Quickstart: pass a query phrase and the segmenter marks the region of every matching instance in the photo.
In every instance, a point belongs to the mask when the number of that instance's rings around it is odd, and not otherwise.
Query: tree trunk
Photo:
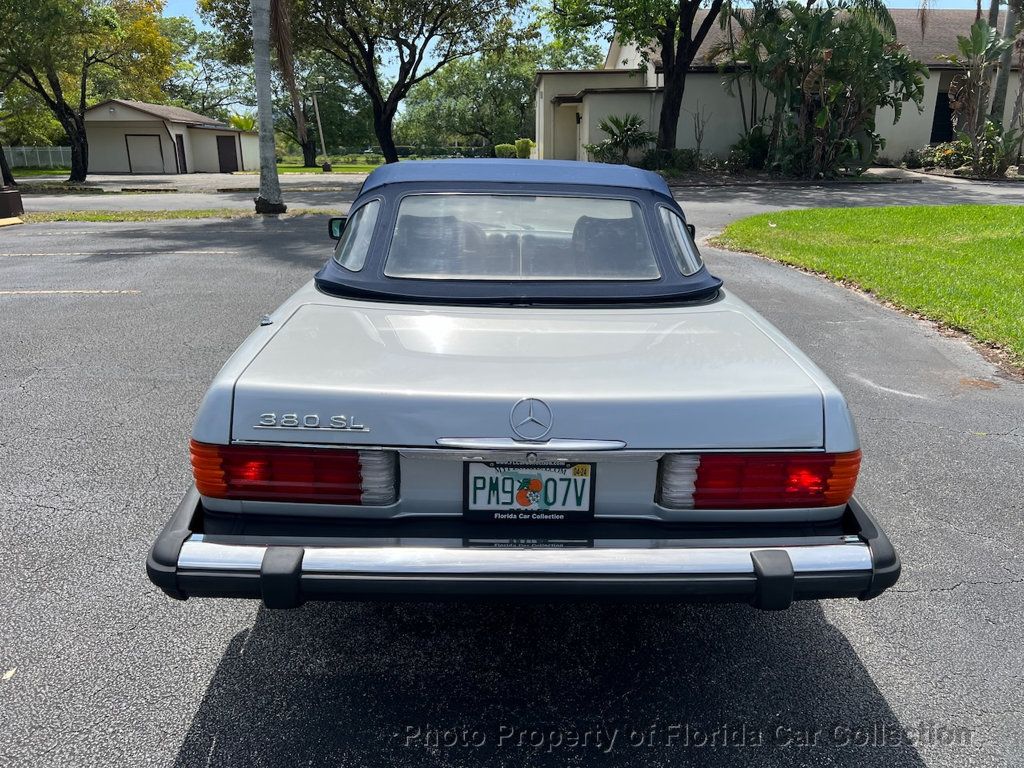
[[[72,128],[66,129],[71,147],[71,172],[69,178],[69,182],[85,182],[88,171],[88,158],[89,152],[88,143],[83,123],[80,127],[76,125]]]
[[[272,94],[270,60],[270,5],[273,0],[251,0],[254,52],[254,71],[256,84],[260,167],[259,195],[255,200],[255,211],[262,214],[280,214],[287,210],[282,200],[276,162],[272,105]]]
[[[1024,115],[1024,38],[1016,40],[1015,48],[1017,55],[1017,66],[1019,74],[1017,90],[1010,125],[1011,130],[1016,128],[1019,132],[1017,140],[1017,154],[1016,159],[1019,165],[1021,158],[1022,141],[1024,143],[1024,125],[1022,125],[1022,115]]]
[[[664,73],[664,82],[663,101],[660,114],[657,146],[659,150],[672,150],[676,148],[676,139],[681,108],[685,88],[686,66],[673,68],[671,74],[667,69]]]
[[[3,146],[0,144],[0,188],[13,187],[17,187],[17,184],[13,176],[5,155],[3,151]]]
[[[307,138],[305,142],[301,143],[301,147],[303,156],[303,167],[308,168],[313,168],[317,167],[316,159],[317,151],[316,143],[315,139]]]
[[[387,104],[379,106],[375,104],[373,108],[374,132],[380,146],[382,154],[386,163],[393,163],[398,162],[399,158],[393,135],[394,109],[389,109]]]
[[[987,22],[994,30],[998,25],[998,18],[1000,6],[1000,0],[990,0],[990,3]]]
[[[989,116],[991,120],[998,121],[1002,126],[1005,109],[1011,63],[1013,54],[1013,47],[1010,47],[1001,55],[997,77],[994,88]],[[1018,16],[1013,6],[1008,6],[1006,10],[1003,31],[1003,37],[1013,38]]]

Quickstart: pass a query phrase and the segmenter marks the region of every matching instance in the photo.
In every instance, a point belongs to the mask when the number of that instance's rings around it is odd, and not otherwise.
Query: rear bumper
[[[828,530],[809,530],[797,535],[737,524],[730,530],[698,531],[654,523],[604,524],[582,532],[585,539],[493,539],[509,531],[490,527],[484,537],[469,538],[459,520],[443,522],[444,530],[414,530],[414,524],[392,521],[376,525],[372,531],[335,531],[296,538],[285,524],[273,532],[207,530],[200,498],[194,488],[188,492],[154,544],[147,561],[148,578],[171,597],[258,597],[269,607],[295,607],[308,600],[425,599],[478,596],[512,597],[743,601],[765,609],[787,608],[794,600],[845,597],[871,599],[898,581],[900,560],[882,530],[854,499],[850,502],[841,521]]]

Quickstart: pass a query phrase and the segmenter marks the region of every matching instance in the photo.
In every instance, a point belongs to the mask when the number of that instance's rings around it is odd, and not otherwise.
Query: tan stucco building
[[[588,160],[584,146],[607,138],[598,126],[608,115],[638,114],[646,120],[649,129],[656,132],[661,108],[663,80],[659,58],[653,55],[644,63],[636,45],[623,45],[616,39],[611,44],[602,68],[594,70],[541,70],[536,75],[536,154],[541,159]],[[957,35],[968,35],[976,13],[972,10],[930,10],[924,36],[916,9],[891,9],[899,41],[930,70],[920,111],[906,104],[900,120],[894,124],[892,110],[880,110],[876,116],[876,130],[887,142],[881,154],[897,161],[907,150],[952,138],[948,93],[956,68],[942,58],[957,51]],[[707,120],[701,151],[724,157],[744,131],[739,101],[725,90],[723,73],[707,56],[722,34],[717,22],[695,59],[687,78],[675,146],[694,148],[694,116],[701,113]],[[1020,72],[1012,70],[1010,77],[1004,124],[1009,124]]]
[[[258,169],[259,165],[257,134],[235,129],[220,121],[177,107],[125,100],[108,100],[94,106],[85,113],[86,132],[89,144],[89,171],[93,173],[166,174],[205,172],[229,172]]]

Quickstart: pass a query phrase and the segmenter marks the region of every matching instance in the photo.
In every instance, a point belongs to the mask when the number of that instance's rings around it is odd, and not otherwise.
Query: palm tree
[[[1013,50],[1012,47],[1007,47],[999,61],[997,78],[994,86],[989,118],[1002,124],[1005,108]],[[1021,11],[1021,0],[1011,0],[1007,4],[1002,34],[1004,38],[1011,39],[1015,38],[1018,31],[1017,27]]]
[[[228,124],[232,127],[245,132],[253,132],[257,130],[258,123],[256,114],[252,112],[245,112],[233,114],[228,118]]]
[[[272,110],[271,63],[270,49],[271,3],[281,0],[250,0],[252,20],[254,51],[254,69],[256,85],[260,164],[259,196],[255,200],[255,211],[262,214],[280,214],[288,210],[282,199],[277,169],[274,136],[274,123]]]

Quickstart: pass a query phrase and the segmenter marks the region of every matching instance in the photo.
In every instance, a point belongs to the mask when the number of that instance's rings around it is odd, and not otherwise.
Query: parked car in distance
[[[252,332],[219,372],[198,411],[190,447],[194,482],[150,551],[150,579],[172,597],[254,597],[275,608],[320,599],[506,597],[742,600],[767,609],[785,608],[798,599],[876,596],[897,581],[901,563],[882,530],[852,496],[862,460],[857,435],[843,396],[822,372],[775,328],[725,288],[705,267],[684,214],[660,176],[624,166],[538,161],[453,160],[408,162],[381,167],[368,176],[346,219],[330,220],[335,250],[321,270]]]

